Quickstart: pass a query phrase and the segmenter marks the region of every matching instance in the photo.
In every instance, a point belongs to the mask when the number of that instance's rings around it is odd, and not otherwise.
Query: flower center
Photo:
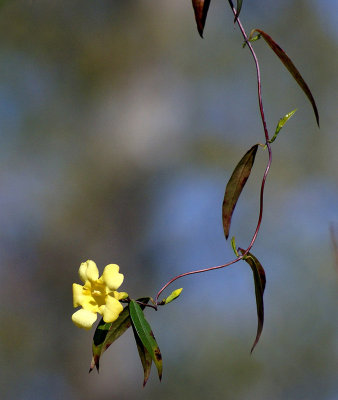
[[[104,305],[105,303],[105,295],[106,297],[105,285],[100,283],[94,282],[92,282],[91,286],[91,294],[98,306]]]

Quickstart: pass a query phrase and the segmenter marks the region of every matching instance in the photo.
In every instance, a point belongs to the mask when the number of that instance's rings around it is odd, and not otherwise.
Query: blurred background
[[[297,107],[298,111],[281,132],[273,148],[273,162],[266,189],[263,225],[253,251],[265,268],[267,276],[265,296],[266,321],[261,339],[252,356],[249,352],[257,329],[253,275],[246,264],[177,280],[166,293],[183,286],[180,299],[157,312],[146,311],[164,357],[164,380],[159,384],[154,368],[146,388],[142,389],[143,374],[131,331],[124,335],[103,355],[100,374],[88,374],[93,331],[87,332],[72,325],[72,282],[79,282],[78,267],[85,259],[95,260],[101,272],[108,263],[118,263],[125,278],[122,289],[134,297],[153,295],[173,276],[194,269],[220,265],[234,258],[230,244],[225,242],[220,216],[225,186],[237,162],[251,145],[264,140],[258,109],[254,63],[247,49],[242,50],[242,38],[226,1],[212,0],[203,41],[197,34],[191,1],[116,0],[26,1],[7,0],[1,2],[0,17],[0,242],[1,256],[0,391],[2,400],[86,399],[278,399],[338,400],[338,372],[337,304],[338,275],[330,233],[330,225],[338,237],[337,180],[338,5],[334,0],[327,1],[325,7],[317,0],[244,1],[241,19],[248,32],[255,27],[265,30],[285,49],[308,83],[318,104],[322,127],[318,130],[309,101],[264,41],[254,43],[262,68],[263,96],[268,126],[272,134],[279,118]],[[251,176],[234,213],[231,234],[243,248],[250,242],[258,217],[259,186],[267,159],[267,151],[259,150]]]

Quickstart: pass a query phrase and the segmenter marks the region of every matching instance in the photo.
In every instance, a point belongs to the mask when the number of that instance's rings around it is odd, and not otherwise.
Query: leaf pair
[[[198,31],[201,37],[203,38],[203,33],[206,20],[210,4],[210,0],[192,0],[193,10],[194,8],[195,18],[196,22]],[[241,10],[243,0],[237,0],[237,8],[234,22],[236,22]],[[229,2],[231,6],[232,8],[233,6],[232,1],[230,0]]]
[[[237,165],[226,187],[222,210],[223,226],[226,239],[228,239],[232,215],[240,195],[251,172],[254,162],[258,146],[258,143],[248,150]],[[243,260],[249,264],[253,272],[255,288],[258,323],[256,338],[250,352],[252,352],[259,340],[263,328],[264,318],[264,312],[263,295],[266,281],[264,269],[257,258],[250,253],[249,253],[244,256]],[[237,257],[239,256],[237,251],[234,236],[231,241],[232,247]],[[243,255],[245,254],[245,250],[239,249]]]
[[[130,317],[129,308],[130,307],[126,306],[119,316],[117,320],[111,323],[105,323],[102,318],[98,325],[94,334],[92,346],[92,353],[93,355],[89,371],[90,373],[95,366],[98,372],[100,359],[103,353],[107,350],[110,345],[114,342],[130,327],[132,323]],[[137,299],[142,303],[146,304],[150,301],[150,297]],[[144,305],[140,306],[144,309]]]
[[[228,239],[232,216],[235,206],[248,178],[249,178],[254,162],[258,146],[258,143],[248,150],[237,165],[226,187],[222,210],[222,215],[224,232],[226,239]],[[250,352],[252,352],[259,340],[263,328],[264,318],[264,309],[263,296],[266,282],[264,269],[256,257],[249,253],[244,256],[243,260],[249,264],[253,272],[255,288],[258,323],[256,338]],[[232,247],[237,257],[239,256],[237,251],[234,236],[231,241]],[[239,249],[243,255],[246,250]]]
[[[162,362],[160,350],[155,339],[150,326],[146,320],[142,311],[151,298],[147,297],[136,300],[141,303],[141,307],[135,300],[131,300],[128,306],[126,306],[119,316],[117,320],[112,323],[105,323],[102,318],[98,325],[94,334],[92,349],[93,355],[89,372],[91,372],[95,366],[99,372],[99,362],[102,355],[114,341],[115,341],[131,326],[132,326],[138,351],[144,371],[144,377],[143,386],[145,386],[150,374],[152,360],[157,368],[160,381],[162,376]]]
[[[262,37],[278,57],[296,81],[308,98],[313,108],[317,124],[319,127],[319,113],[313,96],[307,84],[291,60],[282,48],[265,32],[259,29],[255,29],[250,33],[249,41],[252,41]],[[203,33],[206,20],[210,4],[210,0],[192,0],[193,7],[198,31],[201,37],[203,37]],[[237,0],[237,10],[234,9],[232,0],[229,0],[229,4],[235,13],[235,18],[234,22],[236,22],[241,11],[243,0]],[[253,38],[254,32],[258,32],[258,37]]]
[[[162,377],[162,359],[160,350],[149,324],[145,318],[142,310],[138,303],[134,300],[131,300],[129,306],[130,318],[131,316],[133,330],[139,354],[144,371],[144,379],[143,386],[145,386],[150,374],[151,366],[153,361],[157,369],[160,381]]]

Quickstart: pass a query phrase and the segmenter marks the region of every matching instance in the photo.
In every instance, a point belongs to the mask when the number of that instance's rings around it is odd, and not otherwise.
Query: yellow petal
[[[98,311],[97,311],[101,316],[103,314],[105,307],[105,305],[102,305],[98,307]]]
[[[120,302],[113,297],[109,296],[107,296],[106,304],[104,309],[103,312],[103,320],[108,323],[108,322],[112,322],[116,320],[121,312],[123,311],[123,307]]]
[[[92,282],[97,280],[99,277],[99,272],[95,262],[91,260],[89,260],[85,263],[87,264],[86,275],[88,280]]]
[[[83,290],[83,286],[74,283],[72,287],[73,291],[73,306],[76,307],[81,306],[83,301],[84,295]]]
[[[87,262],[83,262],[83,264],[82,262],[79,268],[79,275],[82,282],[85,283],[87,280],[87,276],[86,272],[87,268]]]
[[[72,315],[72,320],[75,325],[81,328],[83,328],[89,330],[97,319],[97,317],[96,313],[91,312],[87,310],[81,309],[77,311]]]
[[[117,290],[121,285],[124,279],[124,275],[119,273],[119,266],[115,264],[109,264],[104,269],[102,277],[104,282],[108,287],[111,290]]]
[[[114,298],[118,300],[122,300],[127,298],[129,296],[128,293],[124,292],[120,292],[114,291],[113,294]]]
[[[99,312],[99,307],[97,303],[93,297],[88,295],[89,296],[84,296],[84,297],[81,304],[82,308],[93,313],[95,313]]]

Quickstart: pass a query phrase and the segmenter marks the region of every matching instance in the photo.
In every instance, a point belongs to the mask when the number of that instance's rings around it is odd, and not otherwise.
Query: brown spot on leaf
[[[159,349],[155,349],[155,356],[158,361],[161,361],[162,359],[162,357]]]

